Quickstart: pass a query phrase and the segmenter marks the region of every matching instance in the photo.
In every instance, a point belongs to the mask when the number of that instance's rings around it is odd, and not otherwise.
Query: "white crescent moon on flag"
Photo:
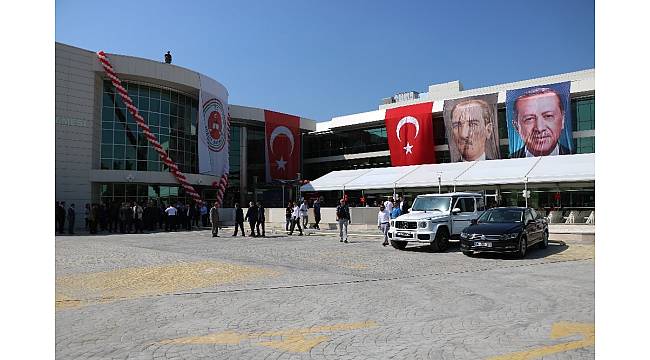
[[[291,145],[290,156],[293,152],[294,146],[294,138],[293,134],[290,129],[285,126],[278,126],[272,131],[269,142],[270,143],[269,145],[272,153],[274,153],[273,146],[273,145],[275,138],[281,135],[284,135],[289,138]]]
[[[418,136],[419,130],[419,123],[417,119],[411,116],[406,116],[401,119],[398,123],[396,129],[396,133],[398,139],[401,143],[400,132],[401,127],[408,123],[415,125],[416,131],[416,133],[414,139]]]

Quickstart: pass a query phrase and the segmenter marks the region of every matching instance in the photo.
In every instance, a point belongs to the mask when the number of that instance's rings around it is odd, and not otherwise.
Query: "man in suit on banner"
[[[485,101],[478,99],[468,99],[455,104],[451,111],[451,116],[452,136],[461,158],[456,161],[490,160],[492,158],[486,155],[486,146],[495,134],[494,131],[494,116],[492,107]]]
[[[571,154],[571,150],[559,142],[565,128],[565,107],[560,94],[552,88],[536,88],[522,94],[515,100],[512,124],[524,143],[522,147],[511,154],[510,158],[516,158]]]

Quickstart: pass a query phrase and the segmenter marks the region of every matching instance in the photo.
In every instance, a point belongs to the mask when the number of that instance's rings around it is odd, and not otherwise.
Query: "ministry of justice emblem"
[[[203,111],[203,116],[205,120],[203,130],[208,148],[213,151],[218,152],[222,150],[225,144],[227,137],[226,118],[223,104],[218,98],[212,98],[204,103],[202,111]]]

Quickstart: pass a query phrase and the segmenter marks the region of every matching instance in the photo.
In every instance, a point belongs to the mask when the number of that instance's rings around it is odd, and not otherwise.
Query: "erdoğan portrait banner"
[[[296,116],[265,110],[265,132],[266,154],[266,178],[267,182],[274,180],[285,180],[296,179],[298,172],[300,172],[301,147],[300,126],[300,118]]]
[[[570,101],[570,82],[559,83],[506,91],[506,109],[509,145],[510,158],[536,157],[541,156],[573,154],[573,148],[572,127]]]
[[[385,115],[385,123],[389,147],[392,166],[401,166],[425,164],[430,164],[436,162],[434,137],[432,119],[432,110],[433,102],[423,103],[387,109]]]

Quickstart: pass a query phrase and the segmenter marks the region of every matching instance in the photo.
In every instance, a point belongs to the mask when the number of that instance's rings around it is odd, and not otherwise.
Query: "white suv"
[[[483,197],[480,193],[470,193],[457,192],[445,194],[429,194],[417,196],[409,213],[400,216],[390,221],[389,237],[391,245],[395,248],[400,250],[404,249],[409,242],[426,243],[435,251],[445,251],[448,247],[450,238],[459,236],[463,229],[468,226],[473,219],[477,219],[485,209]]]

